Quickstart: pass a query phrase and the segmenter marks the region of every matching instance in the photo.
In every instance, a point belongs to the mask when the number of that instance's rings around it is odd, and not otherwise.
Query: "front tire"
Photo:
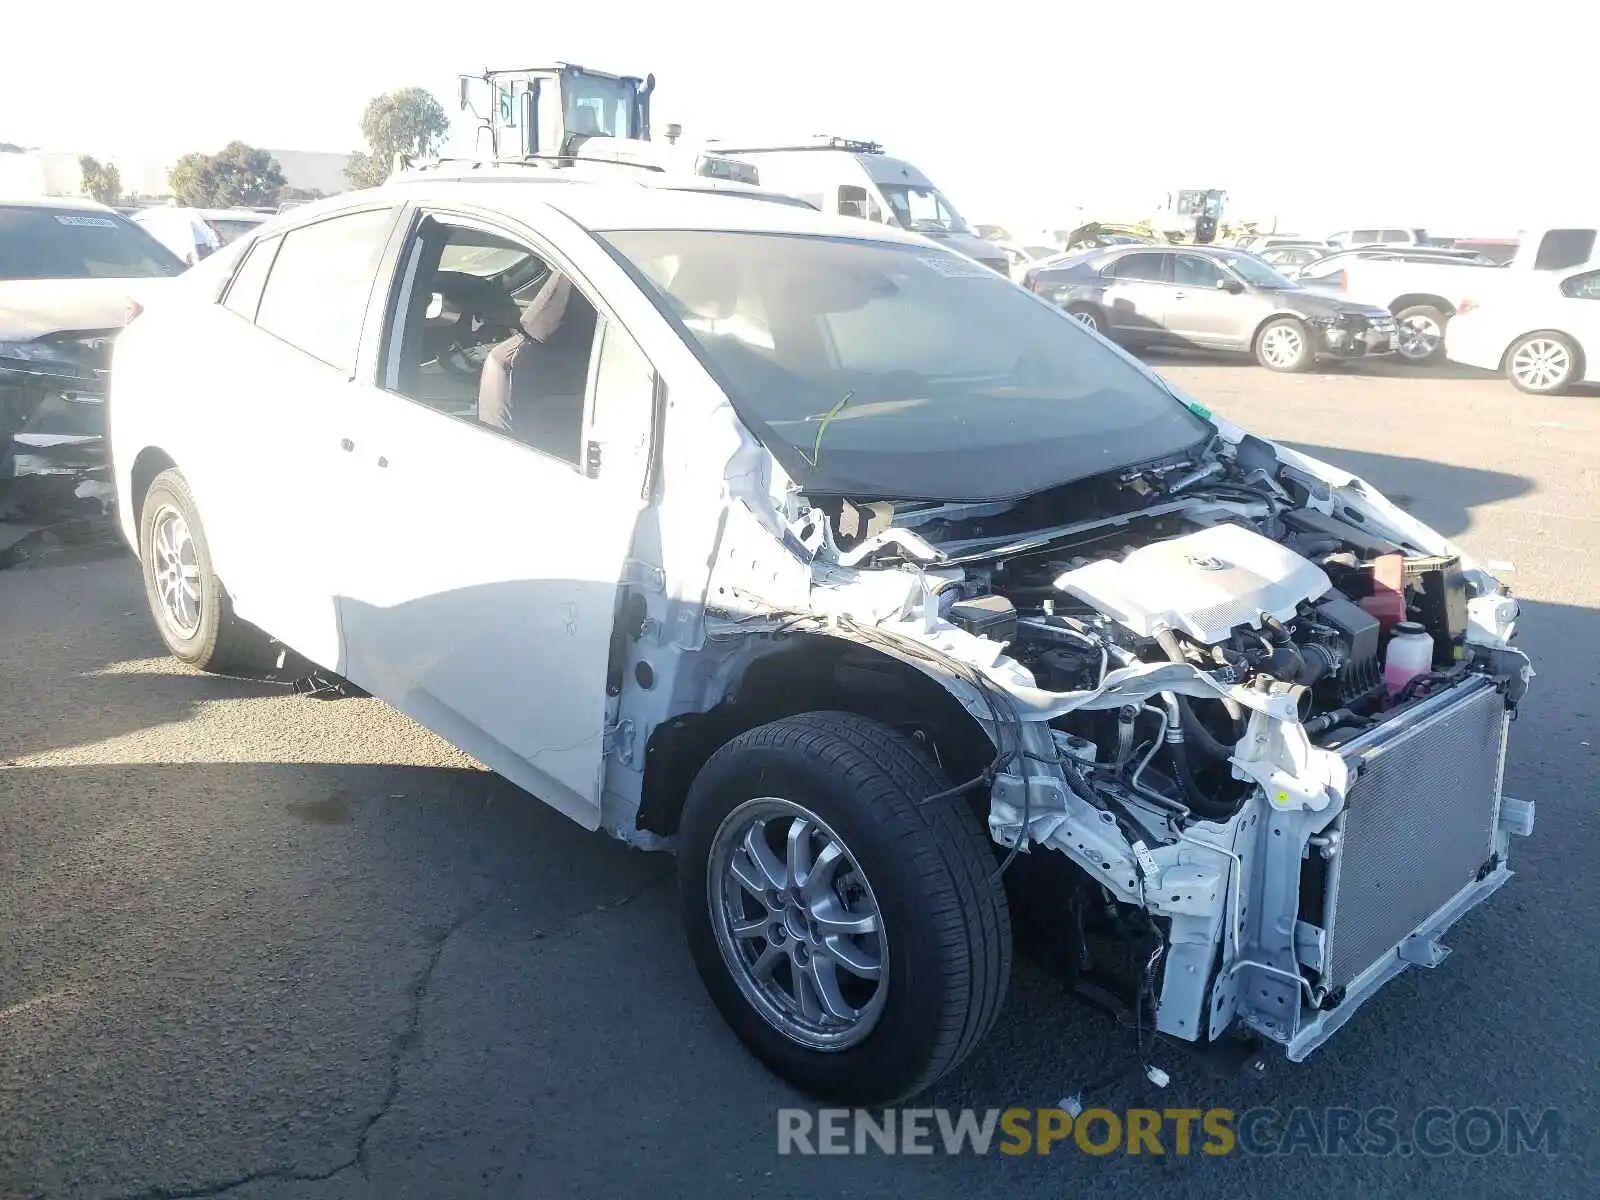
[[[1280,317],[1267,322],[1258,333],[1255,343],[1255,353],[1258,363],[1268,369],[1280,372],[1293,373],[1307,371],[1315,361],[1310,332],[1302,322],[1294,318]]]
[[[272,642],[261,630],[237,617],[221,581],[217,578],[196,505],[181,473],[171,468],[156,477],[145,496],[140,515],[139,548],[147,599],[160,636],[173,656],[201,670],[217,672],[246,670],[267,665]]]
[[[773,1071],[814,1098],[855,1105],[891,1103],[927,1088],[963,1060],[991,1029],[1008,986],[1012,950],[1009,914],[984,825],[959,796],[930,800],[950,784],[916,742],[883,724],[851,714],[824,711],[785,718],[740,734],[712,756],[690,789],[679,830],[680,899],[689,949],[711,998],[736,1035]]]
[[[1449,319],[1446,313],[1432,305],[1413,305],[1396,314],[1397,335],[1396,344],[1398,356],[1405,361],[1417,365],[1430,365],[1441,361],[1445,355],[1445,329]]]
[[[1562,333],[1541,332],[1523,336],[1507,351],[1505,371],[1512,384],[1523,392],[1538,395],[1560,395],[1568,391],[1579,375],[1579,351],[1573,342]]]

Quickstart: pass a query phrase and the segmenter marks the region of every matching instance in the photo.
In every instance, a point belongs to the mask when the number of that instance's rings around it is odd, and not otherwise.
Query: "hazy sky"
[[[1332,0],[1291,6],[1239,0],[1102,4],[783,2],[449,4],[408,0],[277,0],[270,4],[13,0],[3,21],[6,66],[0,73],[0,140],[74,152],[175,154],[236,139],[268,147],[344,151],[360,147],[360,110],[373,94],[409,84],[428,87],[454,112],[457,73],[562,59],[620,73],[657,74],[654,125],[682,122],[686,138],[775,139],[822,132],[872,139],[924,169],[971,221],[1046,222],[1058,203],[1118,207],[1140,216],[1160,192],[1186,186],[1227,188],[1239,216],[1279,214],[1308,232],[1367,222],[1428,225],[1442,233],[1514,231],[1545,216],[1600,210],[1600,14],[1583,0],[1532,0],[1465,11],[1455,4],[1369,6]]]

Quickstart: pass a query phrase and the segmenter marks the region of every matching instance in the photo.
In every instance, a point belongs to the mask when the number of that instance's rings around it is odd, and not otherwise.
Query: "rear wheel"
[[[1269,369],[1282,372],[1299,372],[1309,369],[1315,359],[1308,330],[1302,322],[1293,318],[1277,318],[1268,322],[1257,335],[1255,349],[1257,361]]]
[[[1106,336],[1108,331],[1103,313],[1093,305],[1077,303],[1068,306],[1065,311],[1075,320],[1089,329]]]
[[[925,1089],[965,1058],[993,1025],[1007,988],[1012,953],[1009,914],[984,825],[959,797],[928,800],[950,785],[917,743],[885,725],[848,713],[809,713],[776,721],[736,737],[711,757],[690,790],[680,827],[679,867],[680,898],[690,952],[713,1001],[734,1032],[770,1069],[813,1097],[856,1105],[892,1102]]]
[[[1564,335],[1552,332],[1541,332],[1525,336],[1512,346],[1506,357],[1506,375],[1516,387],[1527,393],[1543,395],[1563,394],[1578,377],[1579,352],[1573,342]]]
[[[1449,319],[1447,314],[1438,308],[1430,305],[1414,305],[1396,313],[1397,335],[1396,347],[1400,357],[1408,362],[1421,365],[1431,364],[1441,360],[1445,353],[1444,331]]]
[[[235,616],[225,589],[214,573],[210,552],[193,498],[182,475],[173,468],[157,476],[146,494],[140,517],[140,557],[148,602],[158,630],[169,651],[178,659],[205,671],[235,671],[264,667],[270,664],[271,642],[265,632]]]

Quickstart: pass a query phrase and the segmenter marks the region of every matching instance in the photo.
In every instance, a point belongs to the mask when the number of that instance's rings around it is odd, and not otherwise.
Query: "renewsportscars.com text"
[[[1053,1151],[1088,1154],[1205,1155],[1410,1156],[1554,1154],[1560,1151],[1561,1117],[1556,1109],[1427,1108],[1407,1118],[1393,1108],[1253,1108],[1083,1109],[1017,1107],[1003,1109],[780,1109],[777,1113],[778,1154],[838,1155],[883,1154],[966,1154],[1047,1155]]]

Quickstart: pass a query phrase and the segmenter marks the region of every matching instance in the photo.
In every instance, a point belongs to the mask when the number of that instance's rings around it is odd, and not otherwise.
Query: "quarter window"
[[[282,238],[277,235],[258,242],[249,249],[243,262],[238,268],[223,300],[223,306],[250,321],[255,320],[269,271]]]
[[[257,307],[256,323],[265,330],[331,366],[347,372],[353,371],[369,298],[392,220],[392,212],[384,208],[337,216],[285,233]]]

